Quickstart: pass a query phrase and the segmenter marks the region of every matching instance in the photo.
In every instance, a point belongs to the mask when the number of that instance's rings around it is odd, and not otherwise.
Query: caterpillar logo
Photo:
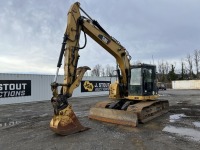
[[[88,81],[85,81],[83,85],[85,89],[86,90],[91,91],[89,92],[93,91],[94,86],[93,85],[93,84]]]
[[[109,87],[111,83],[111,81],[91,81],[85,80],[87,81],[81,81],[81,92],[98,92],[109,91]]]

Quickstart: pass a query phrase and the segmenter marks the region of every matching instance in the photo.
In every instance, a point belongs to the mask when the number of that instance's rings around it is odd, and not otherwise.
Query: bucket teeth
[[[71,107],[69,104],[65,109],[61,110],[58,115],[54,115],[50,123],[50,129],[56,133],[62,135],[68,135],[73,134],[79,132],[85,131],[85,130],[89,129],[89,128],[82,126],[79,121],[75,114],[71,108]]]

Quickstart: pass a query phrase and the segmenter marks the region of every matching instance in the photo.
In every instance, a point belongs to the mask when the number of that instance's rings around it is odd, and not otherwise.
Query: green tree
[[[175,69],[174,65],[171,65],[171,69],[168,74],[168,79],[169,81],[176,80],[177,80],[177,76],[178,77],[176,73],[175,74]]]

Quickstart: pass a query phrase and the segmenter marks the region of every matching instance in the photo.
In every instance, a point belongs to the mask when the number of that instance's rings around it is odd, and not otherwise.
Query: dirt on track
[[[49,128],[49,123],[53,114],[53,110],[50,101],[39,102],[35,103],[26,103],[22,104],[2,105],[0,107],[0,149],[5,150],[20,150],[24,149],[43,150],[60,150],[64,149],[71,150],[113,150],[130,149],[169,150],[189,150],[187,149],[194,150],[199,149],[200,145],[200,90],[172,90],[171,89],[164,91],[160,91],[160,99],[164,99],[169,100],[170,106],[169,112],[145,124],[141,124],[136,128],[127,127],[118,125],[100,122],[88,119],[89,108],[99,101],[107,100],[107,96],[101,97],[77,98],[72,98],[68,101],[72,106],[78,118],[83,125],[92,128],[84,132],[79,133],[67,136],[60,136],[53,133]]]

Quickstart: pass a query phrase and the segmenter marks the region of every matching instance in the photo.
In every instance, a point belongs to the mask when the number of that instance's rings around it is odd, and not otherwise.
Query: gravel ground
[[[53,110],[50,101],[32,103],[5,105],[0,105],[0,150],[20,150],[24,149],[37,150],[65,150],[108,150],[134,149],[157,150],[189,150],[187,149],[194,150],[199,149],[200,145],[200,90],[174,90],[168,89],[165,91],[160,91],[160,99],[164,99],[169,100],[170,106],[169,112],[145,124],[141,124],[136,128],[127,127],[118,125],[100,122],[88,119],[89,108],[97,102],[108,99],[105,97],[75,98],[71,98],[69,101],[81,123],[85,126],[92,128],[84,132],[79,133],[67,136],[60,136],[53,133],[49,128],[49,123],[53,114]]]

